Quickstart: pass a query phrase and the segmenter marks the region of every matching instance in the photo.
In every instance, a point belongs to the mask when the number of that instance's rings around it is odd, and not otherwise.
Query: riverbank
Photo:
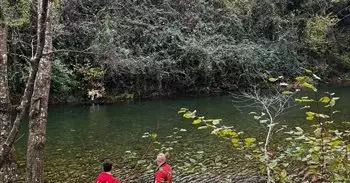
[[[165,99],[171,99],[191,97],[204,97],[223,96],[228,95],[231,93],[236,93],[240,91],[236,88],[237,89],[228,89],[212,88],[207,87],[207,88],[199,90],[198,91],[194,90],[182,92],[150,92],[146,94],[128,93],[129,92],[120,93],[113,91],[104,93],[103,97],[92,100],[84,93],[80,92],[63,97],[61,96],[51,95],[49,101],[49,105],[53,106],[69,104],[70,105],[80,105],[103,104],[111,104],[126,103],[139,100]],[[350,86],[350,78],[348,77],[341,78],[335,77],[320,84],[320,87],[332,88],[333,87]],[[19,103],[21,96],[20,94],[13,94],[12,97],[12,103],[17,104]],[[13,104],[13,108],[17,107]]]
[[[226,95],[232,92],[237,92],[237,90],[227,90],[213,89],[207,88],[206,90],[194,91],[183,92],[179,93],[171,92],[153,92],[146,94],[128,93],[129,92],[120,93],[112,92],[106,93],[103,97],[92,100],[83,94],[76,96],[72,95],[65,98],[59,98],[55,96],[51,96],[49,102],[50,105],[72,104],[77,105],[82,104],[80,105],[99,104],[112,104],[129,102],[137,100],[167,99],[171,99],[189,97],[202,97],[221,96]]]
[[[81,94],[78,96],[71,95],[65,98],[59,98],[55,96],[51,96],[49,101],[50,105],[71,104],[80,104],[84,105],[95,104],[111,104],[128,102],[136,100],[159,99],[170,99],[188,97],[203,97],[220,96],[227,95],[233,93],[239,92],[238,88],[233,89],[229,89],[211,88],[208,87],[200,90],[193,90],[181,92],[150,92],[146,94],[130,93],[126,92],[122,93],[112,92],[106,92],[103,97],[92,100],[83,94]],[[342,78],[337,77],[330,79],[325,82],[321,83],[319,87],[327,87],[327,88],[343,86],[350,86],[350,78]]]

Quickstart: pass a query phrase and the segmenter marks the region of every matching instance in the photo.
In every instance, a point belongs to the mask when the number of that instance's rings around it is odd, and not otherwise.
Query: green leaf
[[[293,92],[287,91],[283,91],[282,94],[287,95],[293,94]]]
[[[308,69],[304,69],[305,72],[308,73],[312,73],[312,71]]]
[[[230,129],[220,129],[217,134],[222,137],[234,137],[232,138],[238,137],[238,133]]]
[[[215,119],[217,120],[213,120],[212,124],[215,125],[221,124],[220,123],[221,119]]]
[[[307,120],[311,121],[314,120],[314,116],[309,116],[305,118],[307,119],[305,120]]]
[[[302,82],[306,82],[308,78],[307,76],[301,76],[294,78],[297,80],[295,81]]]
[[[313,99],[301,98],[296,98],[295,101],[298,102],[314,102],[314,100]]]
[[[256,143],[256,139],[254,138],[246,138],[245,137],[244,142],[246,146],[251,146],[255,141]]]
[[[188,112],[184,114],[183,117],[187,119],[191,119],[195,118],[195,116],[192,112]]]
[[[151,135],[152,139],[156,139],[157,138],[157,134],[156,133],[152,133]]]
[[[234,147],[239,147],[239,139],[235,138],[233,138],[232,140],[231,138],[231,143],[232,143]]]
[[[197,125],[201,123],[203,121],[201,119],[197,119],[192,122],[193,125]]]
[[[319,165],[311,165],[307,167],[310,169],[315,169],[319,168]]]
[[[309,120],[313,120],[315,116],[315,113],[308,111],[307,113],[306,111],[307,118],[305,119]]]
[[[343,144],[343,141],[339,140],[335,140],[337,141],[334,141],[330,144],[333,146],[338,146]]]
[[[336,102],[333,98],[330,102],[330,106],[333,106],[331,107],[335,106]]]
[[[319,102],[325,103],[329,103],[331,99],[329,97],[325,96],[325,97],[320,98]]]
[[[232,140],[231,138],[231,143],[234,144],[235,144],[239,143],[239,139],[235,138],[233,138]]]
[[[279,79],[277,78],[269,78],[268,80],[271,82],[275,82]]]
[[[309,111],[305,113],[307,114],[305,115],[310,116],[314,116],[316,114],[313,112]]]
[[[303,82],[302,85],[303,86],[307,88],[311,89],[315,92],[317,92],[317,87],[316,89],[313,85],[306,82]]]

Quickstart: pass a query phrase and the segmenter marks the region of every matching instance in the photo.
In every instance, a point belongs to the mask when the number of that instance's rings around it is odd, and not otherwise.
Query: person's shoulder
[[[100,172],[102,173],[99,173],[96,179],[96,182],[99,182],[100,181],[105,177],[104,172]]]
[[[168,164],[167,163],[164,167],[164,169],[172,169],[172,167]]]
[[[102,173],[99,173],[97,177],[100,177],[104,175],[104,172],[100,172]]]
[[[119,183],[119,180],[115,177],[113,175],[109,175],[109,181],[113,183]]]

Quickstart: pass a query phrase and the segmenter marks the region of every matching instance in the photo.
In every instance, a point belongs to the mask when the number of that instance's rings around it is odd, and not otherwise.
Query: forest
[[[106,102],[127,98],[146,98],[150,97],[201,94],[218,94],[243,89],[261,82],[269,76],[276,75],[297,76],[303,68],[308,68],[318,73],[328,82],[341,82],[347,80],[350,67],[349,40],[350,13],[349,2],[344,0],[193,0],[104,0],[98,1],[64,0],[56,3],[53,24],[53,69],[50,102],[55,103],[79,102],[89,99],[92,94]],[[10,16],[17,18],[8,29],[9,61],[9,81],[13,97],[17,99],[22,90],[28,74],[28,55],[32,55],[33,36],[36,29],[35,18],[35,9],[30,2],[24,0],[14,3],[9,7],[18,12]]]

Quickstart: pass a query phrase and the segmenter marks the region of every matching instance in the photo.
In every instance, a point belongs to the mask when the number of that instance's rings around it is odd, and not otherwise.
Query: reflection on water
[[[187,122],[177,115],[178,108],[185,107],[199,111],[199,115],[204,115],[208,118],[222,118],[226,124],[232,125],[240,131],[257,136],[264,133],[264,129],[260,127],[248,114],[250,109],[240,111],[233,107],[232,98],[228,96],[224,97],[186,98],[177,99],[136,101],[131,103],[108,105],[70,106],[51,107],[49,110],[49,118],[47,128],[46,165],[46,180],[54,182],[67,182],[75,180],[91,181],[100,170],[100,160],[106,157],[111,157],[119,163],[122,163],[122,157],[125,151],[131,150],[142,153],[148,144],[147,140],[141,138],[144,132],[151,132],[155,130],[157,122],[160,126],[158,132],[160,141],[167,141],[166,136],[173,134],[173,128],[177,127],[187,129],[186,133],[182,134],[183,138],[179,140],[179,144],[174,145],[173,156],[172,162],[181,162],[175,157],[181,157],[180,155],[185,153],[187,147],[206,152],[206,157],[213,156],[217,156],[223,152],[228,154],[234,152],[226,150],[227,146],[222,145],[223,149],[220,150],[217,145],[220,141],[204,132],[198,132]],[[336,88],[326,88],[329,90],[334,90],[341,99],[337,106],[343,112],[337,115],[339,120],[350,119],[349,110],[347,107],[350,102],[350,87],[338,87]],[[285,122],[292,126],[305,125],[303,113],[298,110],[293,110],[293,112],[286,114]],[[24,145],[27,138],[22,138],[17,143],[17,150],[22,158],[26,151]],[[27,125],[23,124],[21,134],[26,133],[27,129]],[[234,155],[231,154],[232,162],[236,162]]]

